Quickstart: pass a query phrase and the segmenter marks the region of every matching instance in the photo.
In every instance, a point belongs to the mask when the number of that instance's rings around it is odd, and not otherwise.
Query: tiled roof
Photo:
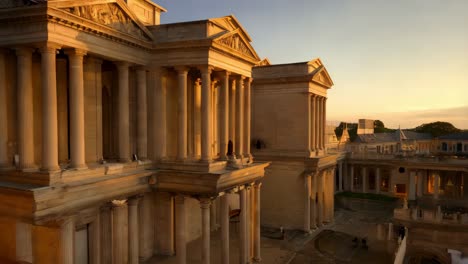
[[[468,140],[468,132],[459,132],[461,133],[457,133],[441,136],[440,135],[439,139],[456,140]]]
[[[371,143],[398,142],[401,140],[429,140],[433,137],[429,134],[425,133],[420,133],[412,131],[406,130],[400,130],[400,129],[393,132],[378,133],[370,134],[364,134],[358,135],[354,142],[357,143]]]

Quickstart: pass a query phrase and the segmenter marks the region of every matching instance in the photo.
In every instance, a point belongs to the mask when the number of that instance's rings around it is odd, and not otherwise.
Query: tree
[[[436,121],[438,122],[427,123],[419,126],[413,129],[415,132],[424,133],[428,133],[432,135],[433,137],[437,137],[449,134],[461,132],[461,130],[455,127],[450,123],[446,122]]]

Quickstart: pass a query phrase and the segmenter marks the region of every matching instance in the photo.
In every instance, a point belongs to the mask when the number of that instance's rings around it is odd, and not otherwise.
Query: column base
[[[55,167],[55,166],[51,168],[41,168],[40,171],[42,172],[53,173],[61,171],[61,168],[58,166]]]
[[[263,260],[259,257],[257,258],[255,257],[252,259],[254,263],[259,263]]]
[[[30,165],[31,166],[27,166],[23,168],[18,169],[23,172],[37,172],[39,171],[39,167]]]
[[[68,169],[73,170],[83,170],[88,169],[88,166],[85,164],[80,165],[72,166],[72,165],[68,167]]]

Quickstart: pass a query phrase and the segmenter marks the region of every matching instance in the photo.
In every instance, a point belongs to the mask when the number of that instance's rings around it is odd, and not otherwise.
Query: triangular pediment
[[[324,65],[322,63],[320,59],[315,59],[309,62],[308,63],[309,67],[311,67],[312,81],[313,81],[324,86],[328,88],[332,87],[334,84]]]
[[[256,60],[260,60],[258,56],[253,48],[247,40],[239,33],[239,29],[237,29],[232,32],[227,33],[215,39],[214,41],[219,44],[229,49],[233,50],[251,58]]]
[[[152,35],[130,10],[126,4],[126,3],[121,0],[82,1],[70,1],[60,1],[56,2],[55,6],[61,10],[73,15],[94,23],[111,28],[120,32],[142,40],[150,41],[153,39]],[[55,3],[51,2],[52,7]]]

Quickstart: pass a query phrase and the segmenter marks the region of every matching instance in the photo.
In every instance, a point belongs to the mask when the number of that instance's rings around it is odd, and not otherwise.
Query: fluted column
[[[200,204],[202,217],[202,264],[209,264],[210,262],[210,206],[211,202],[210,199],[204,198],[200,200]]]
[[[318,173],[313,173],[311,176],[311,194],[309,198],[310,200],[310,228],[313,229],[317,228],[317,208],[316,200],[317,186],[318,180],[317,182],[317,177]]]
[[[33,109],[33,98],[32,75],[32,54],[33,50],[29,48],[16,48],[17,62],[17,111],[18,125],[17,129],[18,133],[18,143],[19,167],[24,171],[33,170],[37,169],[34,159],[34,142]]]
[[[136,196],[128,199],[128,237],[129,249],[128,264],[139,264],[139,224],[138,226],[139,220],[139,213],[138,206],[141,196]]]
[[[176,222],[176,226],[175,230],[176,234],[176,260],[177,264],[186,264],[186,231],[185,233],[186,227],[185,204],[185,197],[182,195],[177,195],[175,198]]]
[[[251,256],[251,218],[252,214],[251,211],[252,202],[251,204],[252,196],[252,189],[251,185],[246,185],[246,208],[245,206],[246,212],[245,216],[246,220],[246,227],[245,232],[246,240],[245,246],[246,258],[246,262],[250,264]]]
[[[323,182],[324,172],[322,171],[317,174],[317,226],[319,227],[323,225],[324,218],[323,217],[323,197],[324,199],[323,192]]]
[[[178,160],[187,160],[187,80],[188,68],[184,67],[178,67],[176,68],[178,75],[178,119],[178,137],[177,135],[178,143],[178,147],[177,156]]]
[[[440,176],[438,171],[434,171],[433,173],[434,177],[434,198],[437,199],[439,198],[439,191],[440,187],[439,186],[440,180]]]
[[[8,133],[7,110],[6,75],[5,51],[0,50],[0,170],[4,168],[9,167],[11,163],[8,160]]]
[[[101,249],[101,264],[108,263],[112,263],[112,213],[111,209],[112,207],[110,203],[100,208],[100,227],[101,233],[100,231],[101,239],[100,237]]]
[[[220,95],[220,125],[220,160],[227,160],[227,146],[229,138],[229,83],[230,85],[229,77],[230,73],[226,71],[222,73],[222,81]]]
[[[233,155],[235,156],[236,151],[235,147],[236,135],[236,81],[237,80],[234,79],[230,80],[229,97],[229,140],[231,140],[233,144]]]
[[[128,227],[128,209],[127,205],[126,200],[116,200],[112,202],[113,207],[112,210],[112,234],[113,256],[113,264],[128,264],[128,249],[129,251],[128,242],[128,234],[129,236]]]
[[[331,183],[329,195],[329,210],[330,216],[329,218],[332,223],[334,220],[334,194],[333,190],[335,185],[335,176],[336,172],[334,167],[331,171]]]
[[[247,213],[246,215],[247,209],[247,197],[246,190],[244,187],[243,189],[239,191],[240,201],[240,211],[241,209],[240,216],[240,241],[239,245],[240,253],[240,262],[243,264],[247,263],[247,235],[246,237],[247,231]]]
[[[56,171],[60,169],[58,163],[58,119],[57,112],[56,63],[56,52],[59,47],[52,44],[47,44],[40,49],[41,55],[41,77],[42,91],[42,165],[41,169],[47,171]]]
[[[318,95],[315,99],[316,103],[315,104],[315,132],[316,130],[315,137],[315,147],[317,154],[319,154],[320,148],[320,135],[321,131],[320,120],[321,113],[320,108],[320,98]]]
[[[230,243],[229,228],[229,202],[228,195],[226,194],[222,196],[221,195],[220,201],[221,199],[221,210],[220,214],[221,218],[221,263],[224,264],[229,264],[230,256],[230,252],[229,247]]]
[[[96,215],[94,220],[88,225],[88,233],[89,239],[88,237],[89,243],[88,247],[89,249],[89,263],[92,264],[100,264],[101,262],[101,229],[100,216],[100,212],[98,211]]]
[[[261,187],[262,183],[258,183],[254,185],[255,214],[254,233],[253,245],[254,249],[253,260],[256,262],[261,262],[261,208]]]
[[[244,102],[243,98],[244,90],[244,76],[239,75],[236,80],[236,122],[235,137],[236,135],[235,144],[235,153],[238,159],[243,157],[243,147],[244,131],[243,127],[244,127],[243,121],[244,117]]]
[[[51,226],[40,226],[32,225],[32,251],[34,262],[36,264],[48,264],[52,263],[69,264],[73,264],[74,262],[75,223],[72,217],[62,220]],[[44,251],[45,245],[52,245],[45,250]]]
[[[147,153],[147,130],[147,82],[146,69],[143,67],[136,67],[137,87],[137,140],[137,156],[139,160],[146,160],[148,156]]]
[[[194,129],[194,153],[196,158],[199,159],[201,158],[201,104],[201,81],[202,80],[198,79],[195,81],[194,88],[194,123],[193,121]]]
[[[316,140],[315,136],[316,132],[316,125],[315,121],[316,111],[316,95],[312,94],[310,94],[310,113],[309,111],[310,118],[310,149],[313,154],[315,154]]]
[[[166,149],[167,143],[167,134],[166,129],[167,125],[166,114],[166,95],[167,73],[165,69],[158,67],[150,69],[153,75],[154,73],[155,86],[155,90],[153,94],[153,102],[152,106],[154,117],[153,126],[154,140],[154,152],[155,160],[159,161],[163,160],[167,158],[167,153]]]
[[[212,147],[211,124],[212,124],[211,113],[212,106],[211,105],[211,73],[212,69],[208,66],[203,66],[205,67],[200,67],[202,78],[202,86],[201,111],[201,118],[202,126],[201,131],[202,135],[201,142],[202,161],[208,162],[212,160],[211,145]]]
[[[85,157],[85,123],[84,116],[85,112],[84,105],[84,88],[83,65],[83,58],[86,54],[85,51],[76,49],[66,50],[69,60],[69,87],[70,135],[70,149],[71,167],[77,169],[86,168]]]
[[[326,106],[327,98],[325,97],[323,97],[322,104],[322,113],[323,118],[322,122],[323,126],[322,127],[322,148],[326,153],[326,145],[325,147],[326,141],[325,137],[326,125]]]
[[[250,151],[251,128],[251,88],[252,78],[246,78],[244,84],[244,118],[243,122],[244,121],[243,150],[244,154],[242,155],[250,159],[252,158]]]
[[[116,64],[118,71],[118,111],[119,119],[118,126],[119,130],[118,132],[119,138],[118,142],[119,152],[119,158],[120,162],[128,162],[131,160],[130,145],[130,141],[129,110],[129,63],[125,62],[117,62]]]
[[[310,218],[311,214],[310,210],[311,206],[310,200],[311,192],[311,175],[307,174],[304,178],[304,188],[305,186],[304,195],[304,220],[303,231],[307,233],[310,233],[311,220]]]

